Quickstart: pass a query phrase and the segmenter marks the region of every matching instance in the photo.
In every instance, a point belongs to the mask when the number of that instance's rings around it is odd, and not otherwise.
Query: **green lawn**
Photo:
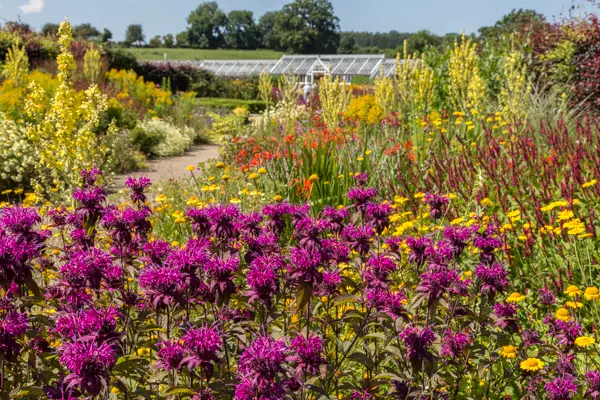
[[[279,59],[282,55],[282,53],[270,50],[216,50],[167,48],[128,48],[127,50],[134,54],[138,60],[162,60],[166,52],[168,60],[199,60],[210,59],[217,60],[240,59]]]

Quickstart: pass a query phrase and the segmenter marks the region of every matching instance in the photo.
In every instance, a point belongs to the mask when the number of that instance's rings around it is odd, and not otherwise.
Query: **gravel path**
[[[144,170],[116,176],[112,187],[117,190],[123,188],[125,180],[127,176],[132,176],[136,177],[143,176],[150,178],[152,182],[159,182],[189,176],[189,172],[186,170],[187,166],[197,164],[211,159],[215,159],[219,157],[219,146],[215,145],[203,145],[194,147],[183,155],[179,156],[159,159],[149,161],[146,169]]]

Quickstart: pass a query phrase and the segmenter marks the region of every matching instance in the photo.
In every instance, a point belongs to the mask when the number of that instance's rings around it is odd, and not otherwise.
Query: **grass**
[[[279,59],[282,55],[282,53],[270,50],[225,50],[193,49],[171,48],[129,48],[126,50],[130,52],[139,60],[160,60],[164,59],[164,54],[167,54],[167,59],[172,60],[199,60],[210,59],[217,60],[250,59]]]

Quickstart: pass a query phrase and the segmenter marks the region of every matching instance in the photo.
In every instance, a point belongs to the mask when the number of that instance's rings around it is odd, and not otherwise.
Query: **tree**
[[[242,10],[233,10],[228,15],[228,22],[226,26],[226,42],[227,46],[236,49],[256,49],[259,45],[260,41],[259,32],[254,19],[252,11]]]
[[[356,48],[356,44],[354,38],[355,37],[345,35],[343,36],[342,36],[338,50],[339,55],[340,54],[352,54],[354,53]]]
[[[176,43],[177,47],[181,48],[185,48],[190,47],[188,32],[187,31],[183,31],[176,35]]]
[[[166,48],[171,48],[175,47],[175,39],[173,35],[172,34],[168,34],[163,36],[163,43]]]
[[[188,39],[191,46],[202,48],[217,48],[224,44],[226,26],[228,21],[227,16],[219,7],[215,1],[210,2],[205,2],[199,5],[195,10],[191,12],[187,20],[189,25],[188,32]]]
[[[162,41],[160,36],[158,34],[149,41],[149,47],[154,48],[158,48],[162,47]]]
[[[545,23],[547,18],[542,14],[532,9],[513,9],[510,13],[505,15],[492,26],[486,26],[482,27],[478,30],[480,38],[485,41],[496,40],[508,34],[524,34],[531,31],[536,27]]]
[[[112,40],[113,36],[111,31],[105,28],[104,28],[103,32],[100,38],[100,41],[103,43],[108,43]]]
[[[101,35],[100,31],[89,23],[83,23],[73,27],[73,36],[76,38],[84,39],[88,40],[97,38]]]
[[[409,54],[416,53],[422,53],[428,46],[437,47],[441,44],[441,38],[427,30],[421,30],[410,36],[407,40],[407,50]]]
[[[259,20],[257,27],[260,36],[262,40],[262,47],[268,49],[281,50],[281,38],[278,31],[276,29],[276,25],[278,16],[281,12],[280,11],[266,12]]]
[[[141,24],[132,24],[127,27],[125,38],[125,42],[129,45],[145,43],[145,36],[143,33],[143,29]]]
[[[339,46],[340,41],[339,24],[339,20],[334,14],[333,4],[328,0],[297,0],[292,3],[288,4],[283,7],[282,12],[278,15],[275,28],[281,36],[281,46],[288,51],[295,53],[313,54],[324,53],[334,53]]]
[[[41,33],[46,36],[56,36],[58,33],[59,24],[50,23],[47,23],[41,28]]]

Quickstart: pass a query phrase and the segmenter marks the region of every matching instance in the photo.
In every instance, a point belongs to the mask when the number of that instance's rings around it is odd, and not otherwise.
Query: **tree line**
[[[268,49],[290,53],[311,54],[342,53],[340,54],[394,52],[401,51],[405,41],[409,52],[422,52],[427,46],[440,47],[453,43],[459,37],[460,33],[451,33],[441,36],[426,30],[410,33],[393,30],[389,32],[342,32],[332,4],[329,0],[295,0],[279,10],[268,12],[256,19],[253,12],[248,10],[233,10],[227,13],[220,9],[216,1],[203,2],[188,15],[186,29],[179,33],[152,37],[147,41],[141,24],[132,24],[127,27],[124,41],[120,43],[126,47],[135,46],[143,46],[150,47],[216,49],[220,48],[245,50]],[[491,40],[513,31],[522,31],[533,25],[545,22],[545,17],[535,10],[513,10],[491,26],[485,26],[479,29],[478,34],[473,36],[482,41]],[[74,36],[76,37],[108,43],[112,41],[112,33],[107,29],[101,31],[88,23],[73,26]],[[58,24],[45,24],[41,32],[48,35],[55,35],[58,29]]]

